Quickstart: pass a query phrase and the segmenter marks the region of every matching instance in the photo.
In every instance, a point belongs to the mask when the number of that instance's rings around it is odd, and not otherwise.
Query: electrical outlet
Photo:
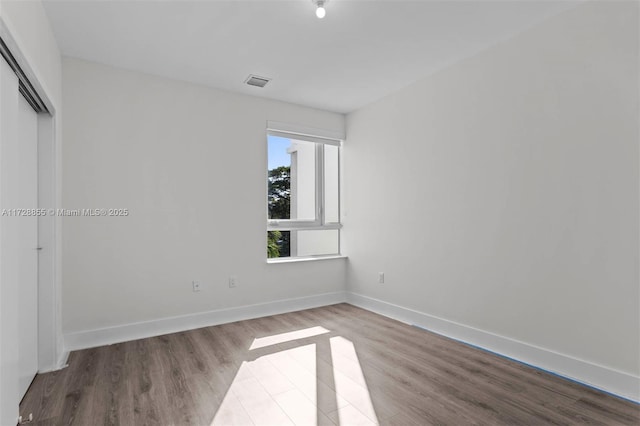
[[[237,277],[235,276],[231,276],[229,279],[229,288],[235,288],[237,284]]]
[[[193,292],[197,292],[201,291],[201,283],[198,281],[192,281],[192,286]]]
[[[385,280],[384,272],[379,272],[378,275],[378,281],[381,285],[382,284],[386,281]]]

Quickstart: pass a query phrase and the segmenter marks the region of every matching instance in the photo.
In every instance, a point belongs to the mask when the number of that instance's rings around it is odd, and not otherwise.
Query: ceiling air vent
[[[265,86],[271,79],[254,75],[249,75],[245,81],[246,84],[252,86],[261,87],[261,88]]]

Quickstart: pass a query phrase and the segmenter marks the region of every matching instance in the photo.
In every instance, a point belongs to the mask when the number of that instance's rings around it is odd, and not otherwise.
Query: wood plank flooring
[[[33,413],[36,425],[156,425],[387,425],[542,425],[551,424],[640,425],[640,406],[494,355],[346,304],[332,306],[222,325],[108,346],[72,352],[67,369],[37,376],[20,407],[23,416]]]

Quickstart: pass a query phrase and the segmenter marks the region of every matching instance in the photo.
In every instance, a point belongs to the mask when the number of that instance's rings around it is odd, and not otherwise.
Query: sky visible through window
[[[268,169],[270,170],[282,166],[291,166],[291,161],[290,154],[287,153],[287,149],[290,145],[290,139],[276,136],[268,135]]]

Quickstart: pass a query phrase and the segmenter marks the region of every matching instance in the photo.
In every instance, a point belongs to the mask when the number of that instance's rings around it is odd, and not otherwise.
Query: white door
[[[38,168],[37,159],[38,121],[37,114],[23,97],[19,96],[18,115],[17,162],[18,166],[16,179],[12,183],[18,188],[16,206],[21,209],[25,209],[23,214],[16,218],[18,237],[18,315],[19,393],[20,399],[24,395],[36,374],[38,366],[38,272],[38,247],[37,217],[34,213],[38,207]]]
[[[19,363],[18,344],[19,340],[18,323],[18,274],[17,225],[16,218],[3,213],[0,217],[0,425],[15,424],[18,417],[18,406],[20,399],[18,395],[18,370]],[[17,77],[4,60],[0,59],[0,204],[2,210],[16,208],[17,191],[14,184],[18,171],[17,160],[18,156],[17,147],[17,109],[19,97]]]

